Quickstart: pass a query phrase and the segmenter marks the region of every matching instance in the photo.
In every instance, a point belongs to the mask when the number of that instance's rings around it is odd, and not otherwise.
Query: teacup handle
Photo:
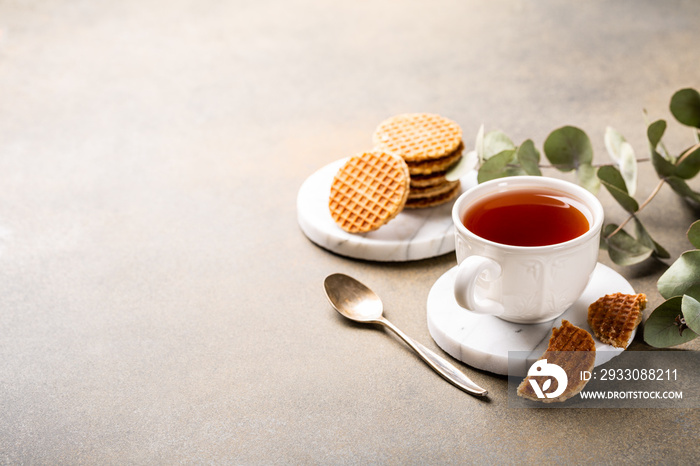
[[[487,281],[495,281],[501,276],[502,270],[501,266],[494,260],[483,256],[473,255],[466,258],[459,264],[454,285],[454,295],[457,302],[460,306],[476,313],[485,314],[500,315],[505,312],[504,305],[491,299],[478,296],[477,281],[480,277]]]

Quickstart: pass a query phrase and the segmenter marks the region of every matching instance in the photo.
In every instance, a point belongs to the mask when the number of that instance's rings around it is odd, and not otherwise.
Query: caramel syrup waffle
[[[405,161],[400,157],[380,151],[362,153],[350,158],[337,172],[332,182],[329,199],[329,208],[332,218],[342,229],[351,233],[363,233],[375,230],[394,218],[404,207],[408,196],[410,176]]]
[[[440,158],[454,152],[461,143],[462,131],[458,124],[451,120],[436,114],[418,113],[396,115],[385,120],[378,125],[373,136],[374,143],[382,149],[400,155],[408,162],[416,162]]]

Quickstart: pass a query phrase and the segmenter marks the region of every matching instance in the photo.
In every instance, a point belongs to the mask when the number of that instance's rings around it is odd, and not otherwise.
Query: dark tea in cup
[[[563,192],[537,187],[539,188],[521,188],[490,194],[474,201],[467,209],[462,219],[464,226],[479,237],[501,244],[527,247],[551,245],[566,242],[580,236],[589,230],[590,225],[586,215],[582,212],[585,208],[581,202]]]

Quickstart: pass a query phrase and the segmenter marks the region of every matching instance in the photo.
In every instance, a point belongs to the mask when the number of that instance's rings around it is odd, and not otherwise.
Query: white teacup
[[[517,176],[497,179],[480,184],[463,193],[454,204],[452,215],[455,228],[456,251],[458,266],[454,288],[454,293],[457,303],[462,307],[472,312],[495,315],[504,320],[517,323],[537,323],[551,320],[562,314],[580,297],[589,281],[597,262],[601,229],[604,215],[602,205],[592,193],[573,183],[543,176]],[[562,242],[540,246],[517,246],[495,242],[478,236],[464,226],[463,220],[470,207],[477,201],[491,195],[529,188],[556,191],[575,202],[577,209],[585,216],[589,226],[587,230],[575,238]]]

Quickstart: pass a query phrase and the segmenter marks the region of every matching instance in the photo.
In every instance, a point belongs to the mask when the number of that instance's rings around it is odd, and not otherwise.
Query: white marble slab
[[[300,188],[297,197],[297,212],[298,222],[304,234],[317,245],[343,256],[374,261],[409,261],[434,257],[454,251],[454,229],[451,218],[452,201],[432,208],[418,209],[406,209],[385,225],[377,230],[363,234],[352,234],[343,230],[333,221],[328,208],[328,199],[333,178],[346,159],[341,159],[323,167],[307,178]],[[462,179],[462,191],[476,184],[476,173],[473,172]]]
[[[587,322],[587,311],[590,304],[606,294],[618,292],[629,294],[635,293],[632,287],[620,274],[598,262],[591,280],[581,297],[562,315],[552,321],[539,324],[518,324],[507,322],[491,315],[476,314],[462,308],[456,303],[453,293],[454,278],[457,268],[453,267],[439,278],[430,290],[427,302],[427,316],[429,332],[436,343],[446,352],[455,358],[473,367],[499,374],[508,375],[508,365],[509,351],[523,353],[510,355],[522,359],[522,364],[511,361],[511,375],[524,375],[529,367],[546,351],[552,328],[560,326],[562,318],[593,334]],[[621,353],[623,349],[602,343],[594,337],[596,348],[596,366],[603,364]],[[516,370],[520,374],[513,374]]]

